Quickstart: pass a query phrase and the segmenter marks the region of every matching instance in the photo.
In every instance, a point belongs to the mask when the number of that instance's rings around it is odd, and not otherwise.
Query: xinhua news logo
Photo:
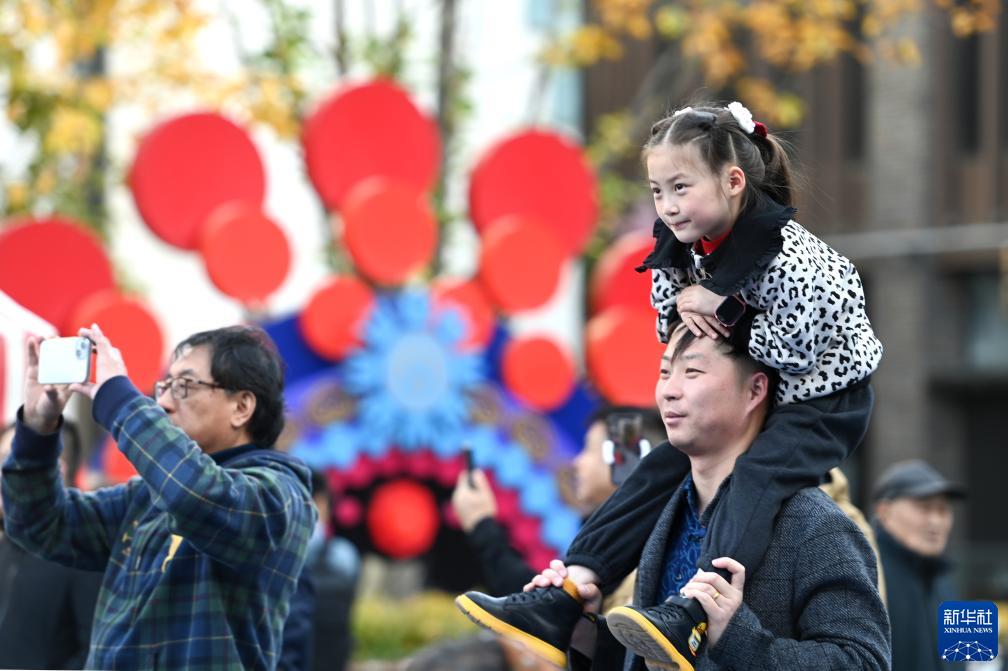
[[[986,601],[947,601],[940,604],[937,615],[938,621],[938,653],[943,661],[955,662],[989,661],[998,656],[998,612],[995,603]]]

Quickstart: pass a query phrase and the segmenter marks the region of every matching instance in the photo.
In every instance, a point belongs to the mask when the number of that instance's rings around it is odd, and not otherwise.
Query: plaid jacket
[[[148,397],[142,396],[124,376],[103,384],[92,407],[95,419],[108,429],[140,475],[125,484],[88,493],[61,486],[57,463],[60,447],[58,434],[38,435],[19,421],[11,454],[3,469],[3,494],[7,533],[19,544],[35,554],[78,568],[104,572],[86,668],[115,669],[275,669],[284,625],[315,518],[308,469],[287,455],[249,445],[206,456]]]

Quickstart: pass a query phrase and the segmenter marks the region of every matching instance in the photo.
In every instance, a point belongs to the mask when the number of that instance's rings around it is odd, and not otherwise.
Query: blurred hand
[[[497,513],[496,499],[484,472],[475,468],[472,472],[472,486],[469,485],[467,473],[464,469],[460,474],[451,498],[451,503],[463,530],[468,533],[483,519],[495,517]]]
[[[127,371],[120,351],[114,347],[95,322],[90,328],[83,328],[79,329],[79,335],[90,338],[95,344],[96,357],[95,364],[96,368],[95,383],[74,384],[70,386],[71,390],[84,394],[93,399],[99,389],[107,380],[120,375],[127,376]]]
[[[53,433],[58,429],[61,416],[71,394],[70,385],[41,385],[38,381],[39,357],[39,348],[43,338],[29,335],[24,340],[25,355],[24,384],[24,421],[27,426],[38,433],[43,434]]]

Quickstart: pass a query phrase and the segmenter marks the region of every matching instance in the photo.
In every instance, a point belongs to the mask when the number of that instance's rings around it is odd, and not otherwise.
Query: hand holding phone
[[[97,324],[93,324],[88,328],[81,328],[78,332],[80,336],[90,340],[94,345],[95,358],[94,362],[95,382],[74,383],[71,387],[72,390],[86,395],[93,399],[98,391],[107,380],[117,376],[129,376],[121,353],[110,341]]]
[[[91,374],[94,349],[93,342],[87,337],[49,338],[42,341],[39,348],[38,382],[43,385],[54,384],[62,385],[87,382]]]
[[[625,480],[640,461],[650,452],[651,448],[649,441],[643,437],[643,416],[635,411],[626,413],[614,413],[610,415],[607,421],[608,438],[603,445],[603,460],[610,465],[610,473],[613,484],[618,486]]]
[[[45,383],[39,382],[40,356],[41,347],[46,340],[33,335],[27,335],[24,340],[24,394],[23,417],[25,424],[38,433],[43,434],[52,433],[58,429],[62,413],[72,393],[70,387],[62,384]],[[47,372],[46,379],[52,378]]]

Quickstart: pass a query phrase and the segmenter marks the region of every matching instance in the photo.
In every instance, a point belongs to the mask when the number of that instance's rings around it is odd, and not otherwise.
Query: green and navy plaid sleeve
[[[141,485],[139,479],[125,485],[107,488],[95,493],[84,493],[72,488],[64,488],[59,472],[58,459],[62,448],[58,431],[51,434],[39,434],[23,423],[22,411],[19,410],[11,454],[3,467],[3,496],[7,533],[20,545],[32,553],[63,564],[87,570],[103,570],[124,517],[131,489]]]
[[[148,487],[154,505],[172,516],[175,533],[182,536],[202,552],[229,565],[261,564],[267,555],[307,539],[314,522],[314,511],[307,486],[287,464],[269,459],[243,469],[225,468],[217,464],[186,436],[149,397],[144,396],[123,376],[105,382],[96,395],[93,410],[94,418],[112,433],[120,449],[134,466]]]

